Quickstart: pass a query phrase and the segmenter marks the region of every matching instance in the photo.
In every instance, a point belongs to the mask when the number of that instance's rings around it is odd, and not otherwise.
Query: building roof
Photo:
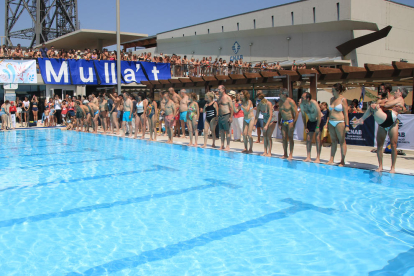
[[[116,32],[114,31],[93,30],[87,29],[82,29],[70,33],[55,39],[45,42],[46,47],[50,48],[49,47],[53,45],[56,49],[73,49],[96,48],[100,49],[106,47],[116,44]],[[133,33],[121,32],[121,43],[142,38],[148,37],[148,34]],[[36,47],[40,47],[43,45],[39,45]]]

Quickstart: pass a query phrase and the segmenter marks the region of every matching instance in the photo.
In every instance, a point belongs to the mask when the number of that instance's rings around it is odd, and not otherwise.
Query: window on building
[[[337,3],[337,19],[339,22],[340,18],[340,5],[341,4]]]
[[[314,6],[313,9],[313,23],[316,23],[316,11]]]
[[[222,26],[222,32],[224,32],[224,26]]]
[[[208,29],[208,35],[210,33],[210,29]]]
[[[253,28],[256,29],[256,20],[254,18],[253,23]]]
[[[239,23],[237,23],[237,31],[239,31]]]
[[[273,17],[272,15],[271,20],[272,27],[274,27],[274,15]]]
[[[294,12],[291,12],[291,21],[292,23],[290,24],[294,25]]]
[[[183,36],[184,38],[184,33]]]
[[[196,36],[196,31],[195,34]]]

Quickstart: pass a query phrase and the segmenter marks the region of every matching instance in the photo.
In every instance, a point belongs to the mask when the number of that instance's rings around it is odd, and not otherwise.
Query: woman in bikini
[[[330,105],[329,108],[330,112],[329,119],[329,123],[328,127],[332,142],[331,149],[331,155],[330,160],[325,164],[329,165],[333,164],[338,142],[339,142],[341,150],[341,161],[339,166],[345,166],[345,159],[347,148],[345,139],[345,135],[349,130],[348,106],[347,101],[342,95],[344,88],[341,84],[338,83],[333,86],[332,91],[333,96],[330,101]]]
[[[243,122],[243,140],[245,149],[241,152],[244,153],[252,153],[253,142],[252,133],[253,129],[255,125],[255,120],[253,110],[253,105],[250,99],[250,95],[248,91],[247,90],[243,90],[241,100],[242,98],[242,103],[241,107],[243,111],[244,115]],[[250,143],[249,151],[248,149],[248,143]]]
[[[215,142],[216,138],[215,129],[217,124],[218,118],[218,106],[216,102],[214,101],[215,95],[213,92],[208,92],[205,97],[205,98],[207,102],[205,106],[204,107],[204,114],[206,114],[206,117],[204,131],[204,145],[200,148],[206,148],[209,130],[210,129],[212,133],[212,140],[213,138],[212,148],[215,148]]]
[[[276,125],[273,120],[273,107],[272,103],[265,98],[264,94],[260,94],[259,97],[260,101],[257,107],[256,117],[255,120],[257,121],[260,112],[263,116],[263,121],[264,125],[263,127],[264,147],[264,152],[261,156],[271,157],[272,143],[272,135]]]
[[[157,102],[152,99],[148,97],[148,105],[146,109],[146,114],[148,118],[149,128],[149,133],[150,137],[149,141],[156,141],[157,137],[156,123],[158,111],[157,110]],[[143,130],[145,130],[144,127]],[[153,137],[154,135],[154,139]]]
[[[188,146],[193,146],[197,147],[198,137],[198,132],[197,128],[199,116],[199,107],[197,101],[197,97],[196,93],[192,92],[194,93],[190,93],[189,98],[190,101],[188,105],[187,120],[187,124],[189,132],[190,140],[190,144],[189,142]],[[192,141],[193,141],[194,131],[195,133],[195,140],[194,145]]]

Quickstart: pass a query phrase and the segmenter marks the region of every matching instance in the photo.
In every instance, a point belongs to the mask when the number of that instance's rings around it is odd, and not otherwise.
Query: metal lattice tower
[[[78,21],[77,0],[5,0],[5,27],[6,45],[13,45],[11,39],[14,38],[27,39],[31,40],[30,47],[41,44],[47,41],[61,36],[79,29]],[[19,20],[21,21],[30,19],[32,23],[32,27],[21,30],[14,30],[13,28]]]

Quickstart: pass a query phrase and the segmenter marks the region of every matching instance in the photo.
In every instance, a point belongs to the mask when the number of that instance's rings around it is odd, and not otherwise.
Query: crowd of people
[[[312,141],[316,141],[316,158],[314,162],[319,163],[322,146],[329,133],[331,140],[331,153],[328,165],[333,164],[338,145],[341,152],[340,166],[344,166],[347,150],[345,135],[349,130],[349,113],[361,113],[360,107],[349,106],[342,94],[345,89],[341,84],[335,84],[332,88],[332,97],[329,104],[325,102],[319,103],[307,92],[303,93],[298,105],[290,98],[288,89],[282,89],[279,101],[273,105],[259,89],[255,98],[246,90],[237,93],[232,90],[227,93],[226,88],[221,84],[216,91],[207,92],[204,99],[197,101],[197,95],[184,89],[177,93],[172,87],[162,92],[160,101],[155,101],[150,95],[106,93],[92,94],[87,97],[81,96],[73,97],[67,96],[62,101],[58,95],[45,102],[45,111],[41,116],[45,126],[55,126],[64,125],[63,130],[71,130],[143,139],[149,134],[149,141],[157,141],[157,135],[168,136],[167,143],[173,143],[174,137],[189,137],[189,146],[199,146],[199,135],[205,136],[200,147],[207,148],[208,138],[212,139],[211,147],[215,149],[217,138],[220,142],[219,150],[229,151],[231,141],[243,141],[244,145],[243,153],[253,153],[253,130],[257,130],[258,137],[256,143],[260,143],[263,137],[264,153],[261,155],[271,157],[273,144],[272,136],[276,127],[280,129],[282,136],[284,158],[292,160],[294,150],[294,130],[301,111],[306,136],[307,156],[304,162],[311,162]],[[377,139],[378,171],[382,171],[383,147],[387,134],[391,140],[392,158],[391,172],[394,173],[397,155],[398,125],[398,114],[405,111],[404,99],[408,93],[405,88],[399,88],[393,95],[391,84],[380,84],[379,91],[381,97],[376,103],[370,104],[363,116],[356,124],[362,124],[366,118],[372,115],[379,125]],[[18,99],[16,103],[7,101],[1,105],[0,113],[3,131],[9,117],[14,128],[17,117],[22,123],[27,122],[27,117],[30,107],[36,120],[39,102],[35,96],[30,100],[26,97],[21,103]]]
[[[121,60],[128,61],[141,61],[161,63],[170,63],[173,76],[187,77],[214,74],[239,74],[245,72],[255,72],[263,70],[274,70],[289,69],[294,70],[307,68],[306,63],[297,65],[294,59],[292,65],[284,68],[277,62],[246,62],[242,59],[238,60],[226,60],[222,58],[203,57],[202,59],[189,58],[185,55],[181,56],[176,54],[168,55],[161,53],[158,55],[153,55],[151,52],[138,54],[134,54],[123,49],[120,54]],[[14,48],[3,45],[0,49],[0,58],[17,59],[51,58],[60,59],[73,59],[77,60],[81,59],[88,60],[117,60],[117,52],[113,51],[94,49],[87,48],[82,51],[73,49],[69,50],[61,49],[56,49],[52,45],[49,50],[44,43],[41,48],[37,49],[30,48],[23,50],[19,44]]]

